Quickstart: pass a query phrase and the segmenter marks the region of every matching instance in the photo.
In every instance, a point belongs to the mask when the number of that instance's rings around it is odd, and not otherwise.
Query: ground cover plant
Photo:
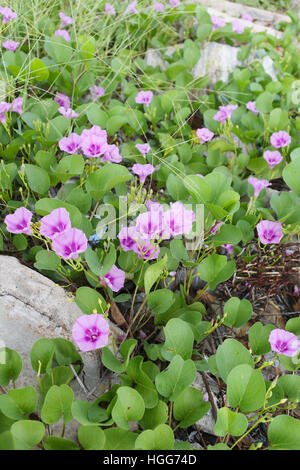
[[[299,450],[300,348],[299,288],[300,170],[300,104],[299,13],[290,11],[291,22],[276,26],[283,38],[252,32],[237,19],[230,24],[209,15],[204,7],[182,1],[110,3],[100,2],[14,2],[3,3],[0,9],[1,22],[0,183],[1,192],[0,249],[65,287],[82,312],[72,329],[73,343],[62,338],[42,338],[33,346],[30,359],[38,383],[19,388],[17,379],[22,373],[22,357],[9,347],[1,351],[5,359],[0,365],[0,450],[42,448],[47,450],[192,449],[187,437],[194,429],[202,447],[211,450]],[[240,66],[231,73],[228,82],[217,82],[213,87],[208,76],[195,77],[192,71],[200,58],[204,43],[211,42],[239,47]],[[118,381],[93,401],[76,399],[71,385],[82,375],[84,355],[92,350],[101,357],[101,375],[113,372]],[[197,423],[210,412],[216,420],[213,434],[201,433]],[[65,438],[65,430],[74,419],[79,425],[76,442]],[[149,65],[144,54],[151,48],[160,52],[160,65]],[[272,58],[276,80],[265,71],[261,61],[266,56]],[[124,330],[121,339],[111,335],[108,318]],[[201,390],[194,383],[198,373],[206,386]],[[211,389],[210,379],[219,387],[217,401]],[[52,426],[62,421],[60,432],[53,435]]]

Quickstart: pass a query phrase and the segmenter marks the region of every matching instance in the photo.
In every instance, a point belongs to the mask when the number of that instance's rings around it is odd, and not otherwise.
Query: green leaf
[[[80,225],[82,220],[82,216],[79,210],[74,206],[57,199],[49,198],[43,198],[38,200],[35,206],[35,210],[37,214],[43,216],[47,215],[57,208],[63,207],[69,212],[72,225],[76,227]]]
[[[147,302],[148,303],[148,307],[156,313],[159,314],[163,313],[169,309],[174,302],[174,298],[173,293],[171,290],[167,289],[158,289],[158,290],[150,292]]]
[[[217,234],[213,236],[212,240],[215,245],[219,245],[226,244],[230,243],[236,245],[241,241],[242,236],[241,232],[239,228],[235,226],[227,224],[223,224]]]
[[[102,362],[105,367],[110,370],[117,373],[120,373],[124,371],[124,364],[107,348],[103,348],[102,353]]]
[[[66,66],[69,62],[74,52],[70,44],[63,38],[59,36],[54,36],[45,44],[45,48],[47,52],[55,61],[58,65],[60,63]]]
[[[172,450],[174,446],[174,435],[172,430],[167,424],[161,424],[153,430],[147,430],[142,432],[137,438],[135,442],[135,448],[138,450]]]
[[[258,355],[266,354],[271,351],[271,346],[268,339],[270,334],[272,330],[276,328],[273,324],[264,325],[260,322],[256,322],[250,328],[248,333],[250,346],[253,354]]]
[[[9,431],[5,431],[0,434],[0,451],[5,450],[5,451],[10,450],[16,450],[16,447],[14,438],[13,434]]]
[[[272,421],[269,425],[268,430],[268,437],[270,444],[269,450],[300,450],[300,421],[287,415],[277,415]]]
[[[218,436],[225,436],[227,432],[233,436],[241,436],[247,429],[248,425],[248,421],[245,415],[238,413],[234,412],[226,407],[218,409],[217,421],[214,427],[214,433]]]
[[[144,281],[145,291],[146,295],[148,295],[152,287],[155,283],[160,277],[167,263],[167,256],[165,255],[161,260],[157,262],[150,265],[147,269],[144,276]]]
[[[126,386],[123,386],[117,389],[117,400],[112,410],[112,417],[116,423],[119,427],[125,430],[130,430],[129,421],[139,421],[143,417],[145,410],[145,406],[144,401],[140,394],[134,389]]]
[[[247,364],[253,368],[254,366],[254,361],[250,353],[240,342],[236,340],[231,338],[227,338],[217,349],[216,356],[216,364],[221,377],[227,383],[227,377],[231,370],[237,366],[243,364]]]
[[[151,380],[146,373],[142,370],[143,362],[143,356],[136,356],[131,358],[127,365],[126,372],[128,376],[136,385],[135,389],[141,396],[144,401],[145,408],[152,408],[156,406],[158,401],[157,393],[154,385]]]
[[[290,375],[285,375],[278,378],[277,384],[283,389],[284,395],[285,396],[289,399],[289,401],[295,402],[299,402],[300,400],[300,376],[294,375],[288,374]]]
[[[4,387],[8,386],[11,380],[12,380],[14,383],[21,373],[23,364],[20,355],[15,351],[9,348],[5,347],[6,348],[0,348],[0,385],[4,386]]]
[[[282,175],[285,182],[297,195],[298,196],[300,196],[300,182],[299,178],[300,166],[300,157],[297,157],[284,168]]]
[[[190,40],[192,39],[188,39],[184,41],[183,54],[184,61],[188,68],[193,68],[196,64],[200,58],[201,54],[201,51],[199,46],[197,42]]]
[[[128,170],[125,166],[112,163],[104,166],[100,169],[95,171],[90,174],[86,181],[86,188],[93,198],[97,200],[102,198],[105,194],[113,188],[122,183],[129,181],[132,177]]]
[[[42,195],[47,193],[47,192],[50,187],[50,179],[46,170],[35,165],[27,164],[25,164],[25,173],[27,177],[29,186],[33,191],[37,193]]]
[[[44,270],[57,271],[58,268],[61,264],[61,258],[52,251],[42,249],[36,253],[36,262],[34,263],[34,267],[39,270]]]
[[[139,422],[143,429],[153,429],[159,425],[160,424],[162,424],[166,422],[168,418],[168,407],[166,403],[160,400],[159,400],[156,405],[156,406],[150,409],[146,409],[143,417]]]
[[[206,257],[198,266],[198,271],[201,278],[202,279],[209,283],[209,288],[214,290],[219,283],[228,280],[233,274],[235,270],[235,262],[228,262],[226,256],[215,254]]]
[[[28,245],[27,238],[25,235],[21,234],[14,234],[13,237],[13,243],[17,250],[22,251],[26,249]]]
[[[263,406],[265,400],[266,388],[263,376],[260,370],[254,370],[249,364],[241,364],[232,369],[228,375],[227,380],[227,391],[229,403],[231,407],[235,408],[238,406],[241,411],[247,413],[255,411],[259,409]]]
[[[51,369],[53,357],[54,356],[55,346],[53,340],[46,338],[42,338],[35,342],[31,350],[31,356],[30,354],[32,368],[37,372],[40,371],[40,375],[41,374],[49,373]]]
[[[97,103],[91,103],[93,104],[89,104],[89,106],[87,109],[86,114],[89,121],[92,125],[96,125],[101,127],[102,129],[106,129],[106,123],[108,119],[108,117],[107,113],[100,109],[99,105],[95,104]]]
[[[203,401],[203,395],[201,391],[197,389],[192,387],[188,387],[178,396],[174,402],[174,412],[173,410],[174,418],[178,421],[180,421],[179,428],[186,428],[191,426],[203,417],[209,410],[211,406],[209,402]]]
[[[172,359],[168,367],[163,371],[156,376],[155,381],[156,386],[158,391],[163,397],[167,398],[171,401],[174,401],[184,390],[187,387],[195,380],[196,374],[196,369],[193,361],[189,359],[184,361],[181,356],[177,355],[172,358]]]
[[[45,439],[44,444],[44,449],[47,450],[72,450],[72,451],[76,450],[80,450],[78,446],[72,441],[61,437],[53,436],[49,436]]]
[[[106,129],[109,135],[114,135],[120,128],[126,124],[127,124],[127,116],[125,115],[117,115],[110,117],[106,122]]]
[[[28,415],[32,413],[36,408],[38,400],[38,396],[37,392],[34,387],[28,386],[27,387],[11,390],[8,391],[8,396],[16,405],[20,409],[23,414]]]
[[[30,78],[31,78],[37,81],[44,81],[48,79],[49,75],[49,71],[45,64],[41,59],[35,58],[30,62],[29,70],[30,68]]]
[[[105,429],[104,433],[106,438],[106,442],[103,450],[135,450],[135,441],[138,435],[139,434],[122,429],[116,428]]]
[[[44,424],[39,421],[25,420],[21,420],[11,425],[11,432],[14,438],[16,445],[16,450],[29,450],[39,444],[43,438],[45,433],[45,428]]]
[[[164,358],[169,361],[176,355],[180,355],[184,359],[190,359],[192,352],[194,340],[194,336],[192,330],[187,322],[182,320],[179,318],[174,318],[169,320],[167,324],[164,328],[165,342],[161,350],[161,353]]]
[[[266,91],[265,93],[264,91],[261,95],[260,94],[256,100],[256,108],[262,113],[267,113],[271,111],[273,106],[272,104],[274,99],[274,95],[272,93]]]
[[[174,174],[170,173],[167,179],[166,183],[167,189],[170,194],[174,200],[182,200],[187,198],[188,197],[188,193],[184,185],[184,181],[183,178],[174,175]]]
[[[228,315],[226,317],[223,323],[227,326],[232,326],[238,328],[245,324],[250,319],[253,312],[252,305],[248,300],[244,299],[240,300],[240,299],[236,297],[232,297],[225,303],[224,308],[224,313]]]
[[[77,400],[72,403],[71,410],[74,419],[76,419],[80,424],[85,425],[94,426],[92,427],[98,426],[99,422],[106,421],[108,417],[107,412],[97,404],[97,412],[92,417],[91,411],[94,407],[95,403],[88,402],[83,400]]]
[[[63,157],[59,162],[53,174],[61,182],[65,183],[73,176],[82,174],[84,170],[84,158],[80,155],[75,154],[69,155]]]
[[[55,351],[54,356],[55,360],[59,365],[63,366],[71,364],[78,364],[82,365],[83,363],[82,359],[74,344],[71,342],[63,338],[56,338],[53,339],[55,347]]]
[[[84,286],[77,289],[75,299],[76,303],[83,313],[88,314],[92,314],[94,310],[98,313],[103,314],[101,313],[107,309],[107,305],[102,295],[93,289],[89,287]]]
[[[82,35],[78,37],[79,53],[83,60],[89,61],[90,60],[94,57],[95,53],[95,40],[92,36],[88,36]]]
[[[72,390],[69,386],[65,385],[58,386],[54,384],[49,390],[45,398],[43,406],[41,412],[41,417],[44,422],[48,424],[56,423],[63,415],[64,423],[72,421],[73,417],[72,418],[71,407],[74,398],[74,394]]]
[[[88,425],[81,425],[78,430],[78,440],[82,447],[86,450],[102,450],[104,446],[106,438],[103,430],[99,427],[92,426]]]

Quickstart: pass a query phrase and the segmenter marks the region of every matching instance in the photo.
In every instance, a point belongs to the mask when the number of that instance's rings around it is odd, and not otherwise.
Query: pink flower
[[[253,186],[254,190],[254,196],[257,197],[263,189],[269,186],[271,186],[271,184],[269,181],[262,179],[264,180],[260,180],[254,177],[249,177],[248,180],[249,183]]]
[[[104,280],[103,282],[103,277],[100,277],[100,281],[105,283],[112,291],[117,292],[124,287],[125,279],[125,272],[117,267],[118,266],[114,265],[113,266],[109,272],[104,276]]]
[[[115,14],[116,16],[116,11],[114,7],[109,3],[106,3],[105,6],[105,11],[106,13],[114,16]]]
[[[170,6],[174,7],[174,8],[179,6],[180,5],[180,1],[178,0],[169,0],[169,2]]]
[[[263,157],[267,162],[270,168],[272,169],[273,167],[281,162],[283,158],[279,151],[269,151],[269,150],[264,152]]]
[[[165,228],[163,233],[164,237],[175,236],[179,235],[188,234],[191,232],[193,223],[195,220],[195,215],[194,211],[190,210],[186,210],[184,206],[181,202],[178,201],[174,203],[171,203],[171,209],[163,213]]]
[[[202,144],[209,141],[214,137],[214,133],[209,130],[210,129],[204,128],[198,128],[196,132],[197,137],[200,138],[201,144]]]
[[[149,200],[146,204],[146,207],[150,210],[158,210],[163,211],[163,207],[160,203],[152,201],[150,198]]]
[[[69,33],[65,30],[63,29],[59,29],[55,31],[54,35],[56,36],[60,36],[68,42],[70,42],[71,41]]]
[[[159,245],[154,244],[152,240],[139,238],[137,242],[133,248],[133,251],[138,254],[138,258],[140,259],[149,260],[157,259],[159,255],[160,249]]]
[[[132,168],[133,173],[137,174],[139,177],[141,183],[144,184],[146,177],[153,173],[155,170],[155,168],[150,164],[134,164]]]
[[[135,99],[136,103],[140,104],[144,104],[147,108],[148,107],[153,97],[153,92],[151,91],[140,91],[136,97]]]
[[[164,12],[165,8],[163,4],[160,2],[155,2],[154,5],[155,10],[158,12]]]
[[[71,133],[69,137],[63,137],[59,142],[59,147],[61,150],[66,152],[70,154],[76,154],[79,149],[80,149],[81,145],[81,136],[75,133]]]
[[[164,229],[164,215],[163,211],[161,207],[156,208],[152,207],[152,209],[139,215],[136,220],[136,229],[141,235],[143,239],[152,239],[161,237]]]
[[[52,242],[52,248],[57,255],[67,260],[72,259],[77,259],[80,253],[85,252],[87,248],[87,239],[83,231],[79,229],[75,228],[71,228],[60,233],[55,236]]]
[[[234,19],[232,22],[232,27],[233,31],[239,34],[242,34],[244,31],[244,27],[243,23],[239,20],[238,19]]]
[[[65,208],[57,208],[52,211],[49,215],[44,216],[41,220],[40,233],[47,238],[52,239],[58,234],[70,229],[71,229],[71,223],[69,213]]]
[[[231,117],[231,113],[236,109],[238,108],[238,105],[229,105],[225,106],[221,106],[219,107],[219,111],[214,115],[213,119],[217,121],[220,121],[223,125],[225,122],[225,121]]]
[[[225,223],[221,221],[216,223],[215,223],[211,230],[211,234],[213,234],[214,235],[218,233],[219,229],[219,228]]]
[[[0,9],[0,13],[3,17],[3,24],[5,24],[10,20],[17,18],[17,13],[12,11],[11,9],[7,7],[2,7],[1,5]]]
[[[106,146],[106,150],[104,151],[104,155],[101,159],[101,162],[109,161],[115,163],[119,163],[122,161],[122,157],[119,152],[119,148],[115,145],[114,144],[110,145],[108,143]]]
[[[295,356],[299,352],[300,348],[300,344],[298,339],[296,335],[290,332],[278,328],[272,330],[269,336],[269,343],[270,341],[272,351],[276,352],[276,353],[291,357]]]
[[[125,11],[126,14],[130,13],[134,13],[134,14],[138,13],[138,12],[137,8],[136,10],[137,0],[135,0],[131,2],[127,7]]]
[[[106,319],[102,315],[98,314],[92,314],[88,315],[83,315],[78,318],[75,323],[72,330],[72,334],[74,342],[78,345],[79,349],[84,352],[91,351],[101,348],[108,345],[109,331],[109,325]]]
[[[256,102],[254,101],[250,101],[246,104],[246,108],[255,114],[259,114],[259,112],[256,107]]]
[[[139,235],[136,229],[136,227],[131,226],[129,227],[123,227],[120,231],[118,235],[119,241],[120,239],[120,244],[123,250],[124,251],[128,251],[133,250],[136,245],[136,239],[138,239]]]
[[[150,145],[147,143],[143,144],[136,144],[135,147],[139,150],[141,154],[145,157],[145,156],[150,150]]]
[[[100,97],[104,95],[105,93],[105,92],[104,88],[96,85],[94,85],[90,87],[89,90],[93,99],[95,100]]]
[[[278,244],[283,236],[284,235],[282,231],[282,224],[279,222],[274,222],[267,220],[263,220],[256,226],[257,230],[260,240],[263,244]]]
[[[20,116],[23,112],[23,108],[22,110],[23,104],[23,98],[19,97],[17,98],[15,98],[11,105],[11,111],[13,112],[17,112]]]
[[[246,21],[252,22],[253,20],[252,16],[251,15],[247,13],[243,13],[242,18]]]
[[[33,214],[28,210],[24,207],[20,207],[12,214],[7,215],[4,220],[8,232],[16,234],[21,234],[23,233],[29,235],[32,233],[31,225],[31,221]]]
[[[3,47],[8,50],[14,52],[16,50],[20,43],[12,40],[8,40],[4,42],[2,42],[2,47]]]
[[[231,255],[232,253],[233,255],[234,249],[234,245],[232,244],[224,244],[220,245],[225,249],[226,249],[227,253]]]
[[[72,25],[73,24],[73,20],[70,16],[66,16],[62,11],[61,13],[60,11],[59,16],[62,22],[62,26]]]
[[[54,102],[55,101],[62,107],[67,109],[71,107],[70,99],[67,95],[63,95],[65,94],[58,92],[54,98]]]
[[[59,107],[58,112],[59,110],[59,113],[66,117],[68,119],[74,118],[79,116],[80,115],[70,108],[60,107]]]
[[[107,149],[107,143],[106,139],[102,136],[94,134],[88,135],[87,136],[82,134],[82,142],[81,146],[83,154],[89,158],[99,157],[100,156],[104,154],[104,153]]]
[[[6,113],[10,111],[11,109],[11,104],[6,102],[0,102],[0,121],[3,125],[6,121]]]
[[[280,148],[288,146],[291,142],[291,138],[289,134],[287,132],[283,131],[279,131],[272,134],[270,140],[272,146],[276,148]]]
[[[223,27],[227,24],[226,23],[223,19],[218,17],[214,15],[212,15],[211,18],[213,25],[213,30],[215,30],[219,27]]]
[[[82,139],[88,137],[92,135],[95,135],[102,138],[102,139],[106,141],[107,137],[107,133],[106,130],[101,129],[99,126],[95,125],[91,127],[93,128],[83,130],[81,135]]]

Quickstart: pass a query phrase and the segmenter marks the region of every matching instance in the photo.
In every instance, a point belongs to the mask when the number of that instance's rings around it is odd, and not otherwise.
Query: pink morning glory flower
[[[31,221],[33,214],[29,210],[24,207],[20,207],[12,214],[7,215],[4,220],[8,232],[16,234],[25,234],[30,235],[32,232],[31,225]]]
[[[70,108],[60,107],[59,107],[58,112],[59,110],[59,113],[66,117],[68,119],[74,118],[79,116],[80,115]]]
[[[117,292],[124,287],[125,279],[125,272],[117,267],[116,265],[113,265],[111,269],[104,277],[104,281],[103,282],[103,277],[100,277],[100,281],[105,283],[112,291]]]
[[[16,50],[20,43],[12,40],[8,40],[4,42],[2,42],[2,47],[3,47],[8,50],[14,52]]]
[[[94,85],[89,88],[89,90],[91,95],[94,100],[95,100],[100,97],[104,95],[105,93],[105,91],[103,87],[95,85]]]
[[[179,6],[180,5],[180,1],[178,0],[169,0],[170,7],[171,6],[175,8]]]
[[[264,152],[263,157],[267,162],[270,168],[272,169],[273,167],[281,162],[283,158],[279,151],[269,151],[269,150]]]
[[[135,0],[131,2],[127,7],[125,11],[125,13],[134,13],[134,14],[138,13],[138,12],[137,8],[136,10],[137,0]]]
[[[3,17],[3,24],[5,24],[10,20],[17,18],[17,13],[12,11],[11,9],[7,7],[2,7],[1,5],[0,9],[0,13]]]
[[[289,134],[285,131],[280,131],[272,134],[270,140],[272,146],[276,148],[280,148],[288,146],[291,142],[291,138]]]
[[[151,91],[140,91],[136,97],[135,99],[136,103],[140,104],[144,104],[147,108],[148,107],[153,97],[153,92]]]
[[[246,21],[252,22],[253,20],[252,16],[251,15],[247,13],[243,13],[242,18]]]
[[[107,144],[106,147],[106,151],[105,149],[102,159],[101,157],[101,162],[109,161],[113,163],[119,163],[122,161],[122,157],[119,152],[119,148],[115,145],[113,144],[111,145]]]
[[[232,27],[233,31],[239,34],[242,34],[244,31],[244,27],[243,23],[239,20],[238,19],[234,19],[232,22]]]
[[[225,222],[222,221],[215,223],[211,230],[211,234],[213,234],[213,235],[217,234],[220,228],[224,223]]]
[[[179,201],[175,202],[176,203],[171,203],[171,209],[163,213],[165,228],[163,233],[165,237],[181,235],[190,233],[192,229],[193,222],[195,221],[195,214],[193,210],[186,210],[183,204]]]
[[[261,243],[266,244],[278,244],[283,236],[284,235],[282,231],[282,224],[279,222],[274,222],[267,220],[263,220],[259,223],[258,223],[256,227]]]
[[[59,142],[59,146],[60,150],[64,151],[70,154],[76,154],[79,149],[80,149],[81,145],[81,136],[75,133],[71,133],[69,137],[63,137]]]
[[[264,179],[262,180],[260,180],[254,177],[249,177],[248,180],[249,183],[253,186],[254,190],[254,196],[257,197],[263,189],[269,186],[271,186],[271,183],[268,181]]]
[[[82,142],[81,146],[83,154],[87,157],[90,158],[98,157],[104,154],[104,153],[107,149],[107,143],[106,139],[102,136],[94,134],[90,134],[92,135],[83,136],[82,138]]]
[[[40,234],[52,240],[58,234],[70,229],[71,229],[71,223],[69,213],[64,207],[55,209],[49,214],[45,216],[41,219]]]
[[[165,8],[163,4],[160,2],[155,2],[154,5],[155,10],[158,12],[164,12]]]
[[[123,227],[120,231],[118,235],[119,241],[120,239],[120,244],[123,250],[124,251],[128,251],[133,250],[136,244],[136,239],[138,239],[139,235],[139,234],[136,229],[136,227],[131,226],[129,227]]]
[[[278,328],[272,330],[269,336],[269,343],[270,341],[272,351],[276,352],[276,353],[291,357],[295,356],[299,352],[300,348],[300,344],[298,339],[296,335],[290,332]]]
[[[55,101],[62,107],[67,109],[71,107],[71,105],[70,98],[66,95],[62,93],[58,92],[54,98],[54,102]]]
[[[150,145],[147,143],[143,144],[136,144],[135,146],[144,157],[145,157],[145,156],[150,150]]]
[[[66,40],[64,41],[70,42],[71,40],[69,33],[65,30],[63,29],[60,29],[56,30],[54,34],[55,36],[59,36],[64,37],[62,38]]]
[[[85,252],[87,248],[87,239],[83,231],[79,229],[75,228],[70,228],[56,235],[53,239],[52,244],[52,248],[57,255],[67,260],[72,259],[77,259],[80,253]]]
[[[234,249],[234,245],[232,244],[223,244],[221,245],[227,252],[227,253],[231,255],[232,253],[233,255]]]
[[[164,229],[164,222],[163,211],[161,207],[156,208],[152,207],[150,211],[142,213],[137,217],[136,222],[136,230],[141,234],[143,239],[149,239],[160,238]]]
[[[219,107],[219,111],[214,115],[213,119],[217,121],[220,121],[223,125],[226,121],[226,120],[230,118],[233,111],[238,108],[238,105],[228,105],[226,106],[221,106]]]
[[[220,27],[224,27],[226,24],[226,23],[223,19],[218,17],[214,15],[212,15],[211,18],[211,20],[213,24],[213,30],[215,30]]]
[[[150,164],[134,164],[132,168],[133,173],[137,174],[139,177],[141,183],[144,184],[146,177],[153,173],[155,170],[155,168]]]
[[[105,11],[106,13],[114,16],[115,14],[116,16],[116,11],[114,7],[109,3],[106,3],[105,6]]]
[[[0,121],[3,125],[6,121],[6,113],[8,113],[11,109],[11,104],[6,102],[0,102]]]
[[[92,314],[88,315],[83,315],[78,318],[75,323],[72,330],[72,334],[74,342],[78,345],[79,349],[84,352],[91,351],[101,348],[108,345],[109,331],[109,325],[106,319],[102,315],[98,314]]]
[[[259,114],[259,110],[257,110],[256,106],[256,102],[254,101],[250,101],[246,104],[246,108],[255,114]]]
[[[59,16],[60,17],[62,26],[72,25],[73,23],[73,19],[69,16],[65,15],[62,11],[61,13],[60,11]]]
[[[13,112],[17,112],[20,116],[23,112],[23,108],[22,110],[23,104],[23,98],[19,97],[14,99],[11,105],[11,111]]]
[[[133,251],[138,254],[138,258],[140,259],[149,260],[157,259],[159,255],[160,249],[159,245],[155,245],[151,240],[139,238],[137,242],[133,248]]]
[[[145,204],[149,211],[150,210],[161,210],[161,211],[163,210],[163,206],[160,203],[152,201],[150,198],[149,201]]]
[[[196,132],[197,137],[200,138],[201,144],[202,144],[209,141],[214,137],[214,133],[208,129],[206,128],[198,128]]]
[[[92,135],[95,135],[102,138],[102,139],[106,141],[107,137],[107,133],[106,130],[101,129],[99,126],[95,125],[91,127],[93,128],[83,130],[81,135],[82,139],[83,139]]]

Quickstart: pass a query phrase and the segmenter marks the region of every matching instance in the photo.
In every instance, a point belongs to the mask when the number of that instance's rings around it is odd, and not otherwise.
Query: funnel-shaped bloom
[[[24,207],[20,207],[12,214],[7,215],[4,220],[8,232],[16,234],[22,234],[22,233],[30,235],[32,232],[31,225],[30,227],[32,216],[33,214],[27,209]]]
[[[58,92],[54,98],[54,102],[55,100],[60,106],[61,107],[68,109],[71,105],[70,98],[66,95],[62,93]]]
[[[63,137],[59,142],[59,147],[61,150],[66,152],[70,154],[76,154],[81,147],[81,136],[75,133],[71,133],[69,137]]]
[[[296,355],[300,349],[300,343],[296,335],[290,332],[286,331],[282,329],[273,329],[269,336],[269,341],[271,345],[271,349],[277,353],[287,356],[292,357]]]
[[[272,151],[268,150],[264,152],[263,157],[267,162],[270,168],[272,169],[273,167],[281,162],[283,158],[280,152],[278,151]]]
[[[140,91],[136,97],[135,99],[136,103],[140,104],[144,104],[147,108],[148,107],[153,97],[153,92],[151,91]]]
[[[271,135],[270,140],[271,145],[276,148],[280,148],[288,146],[291,142],[291,138],[289,134],[285,131],[278,131],[280,132],[276,132]]]
[[[150,150],[150,145],[147,143],[143,143],[145,144],[136,144],[135,146],[144,157],[145,157],[145,156]]]
[[[110,271],[104,276],[104,281],[102,276],[101,278],[100,276],[100,281],[105,283],[112,291],[117,292],[124,287],[125,279],[125,272],[117,267],[116,265],[113,265]]]
[[[56,235],[53,239],[52,244],[52,248],[56,254],[67,260],[70,259],[77,259],[80,253],[85,252],[87,248],[87,239],[83,231],[79,229],[75,228],[70,228]]]
[[[208,129],[206,128],[198,128],[196,132],[197,137],[200,138],[201,144],[202,144],[209,141],[214,137],[214,133]]]
[[[23,98],[19,97],[17,98],[15,98],[11,105],[11,111],[16,112],[20,115],[23,113]]]
[[[171,236],[175,236],[179,235],[188,234],[191,232],[193,223],[195,220],[195,214],[193,210],[186,210],[184,206],[181,202],[177,201],[176,203],[171,203],[171,209],[163,213],[164,222],[165,226],[163,234],[167,239]]]
[[[257,230],[260,240],[263,244],[278,244],[283,236],[284,235],[282,231],[282,224],[279,222],[274,222],[267,220],[263,220],[256,226]]]
[[[153,173],[155,170],[155,168],[150,164],[134,164],[132,168],[133,173],[137,174],[139,177],[141,183],[143,184],[145,181],[146,177]]]
[[[102,315],[98,314],[91,314],[89,315],[83,315],[78,318],[75,323],[72,330],[72,334],[74,342],[76,343],[81,351],[92,351],[105,346],[108,344],[109,330],[109,325],[107,321]]]
[[[50,239],[53,239],[58,234],[63,232],[71,228],[71,223],[69,213],[65,208],[57,208],[52,211],[49,215],[44,216],[41,220],[41,224],[40,231],[41,235],[45,236]]]
[[[59,29],[57,30],[56,30],[54,34],[55,36],[59,36],[63,37],[64,40],[68,42],[72,41],[71,40],[69,33],[65,30],[63,29]]]
[[[8,40],[4,42],[2,42],[2,47],[3,47],[8,50],[14,52],[16,50],[20,43],[12,40]]]
[[[264,180],[260,180],[254,177],[249,177],[248,180],[249,183],[253,186],[254,190],[254,196],[257,197],[263,189],[269,186],[271,186],[271,184],[269,181],[262,179]]]

